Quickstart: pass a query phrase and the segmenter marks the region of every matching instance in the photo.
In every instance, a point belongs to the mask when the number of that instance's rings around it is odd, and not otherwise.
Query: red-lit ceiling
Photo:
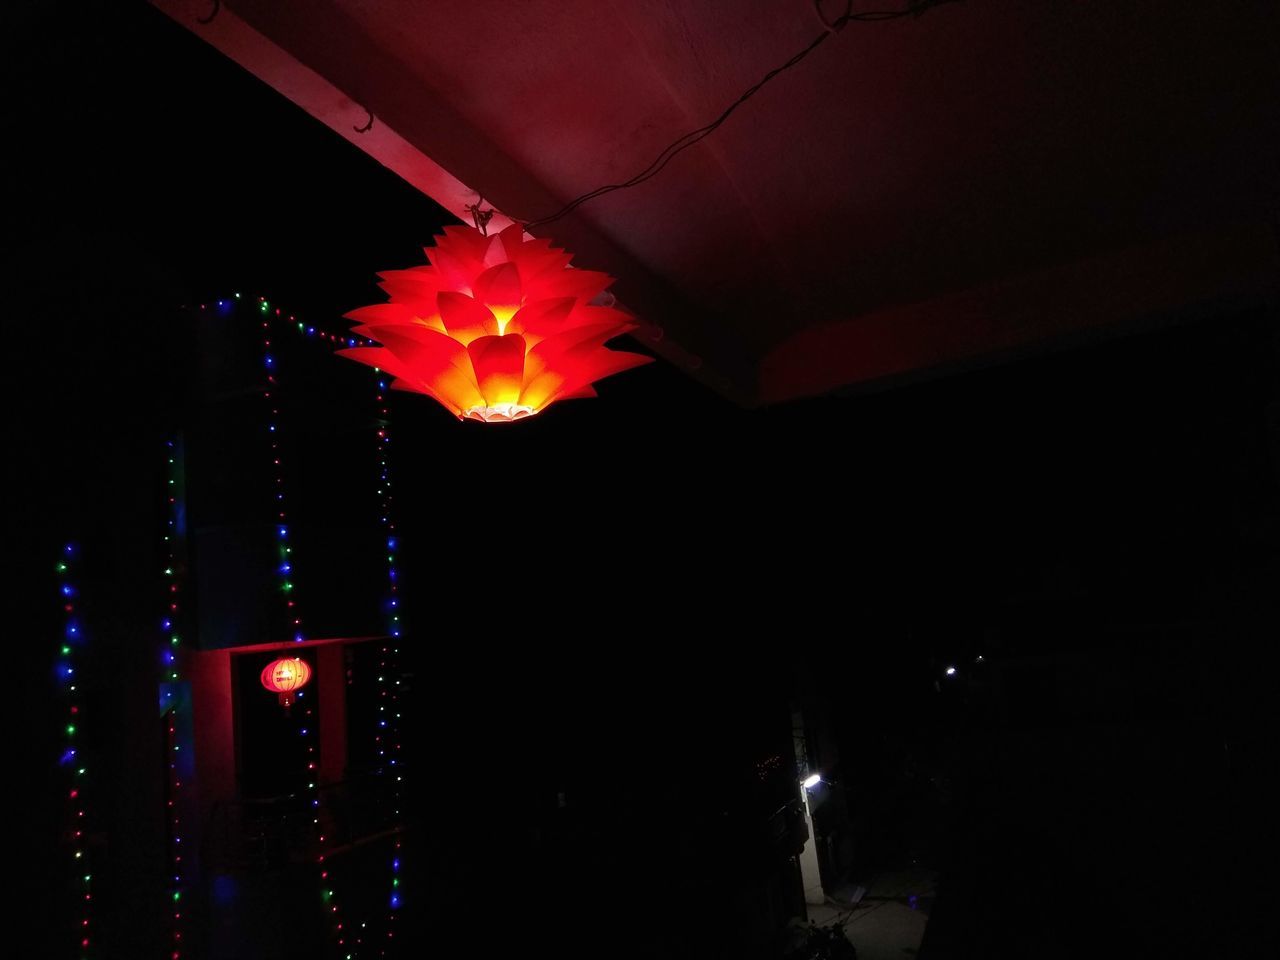
[[[619,298],[648,325],[640,340],[742,402],[768,402],[1013,355],[1211,304],[1254,302],[1273,293],[1277,266],[1275,223],[1280,155],[1280,4],[1002,4],[968,0],[895,22],[852,24],[745,104],[722,128],[639,188],[610,194],[535,232],[571,249],[580,265],[611,271]],[[709,121],[763,74],[809,43],[822,29],[808,0],[427,2],[408,0],[338,0],[300,5],[250,0],[215,5],[207,0],[153,0],[161,8],[456,213],[479,192],[501,212],[523,219],[541,218],[583,191],[635,174],[676,137]]]

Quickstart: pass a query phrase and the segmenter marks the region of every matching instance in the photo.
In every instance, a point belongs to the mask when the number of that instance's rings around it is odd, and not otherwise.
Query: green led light
[[[292,590],[293,586],[291,582],[286,581],[283,585],[283,589],[286,591]]]
[[[63,655],[67,655],[71,653],[71,648],[64,645],[61,650]]]
[[[61,562],[58,563],[56,568],[58,572],[64,572],[68,569],[67,564]]]
[[[69,735],[74,735],[76,731],[76,727],[72,724],[68,724],[66,728],[66,733]]]
[[[175,891],[172,896],[172,899],[176,902],[180,900],[181,895],[180,891]]]

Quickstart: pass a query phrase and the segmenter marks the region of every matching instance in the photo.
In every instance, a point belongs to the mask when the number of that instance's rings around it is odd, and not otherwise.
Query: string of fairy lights
[[[278,381],[271,329],[272,321],[282,316],[282,311],[273,308],[265,298],[259,297],[257,302],[261,318],[265,383],[263,394],[269,409],[267,426],[274,477],[274,512],[281,594],[284,600],[287,622],[296,644],[305,640],[295,592],[295,570],[288,515],[286,506],[280,406],[278,396]],[[320,874],[322,901],[339,947],[346,950],[348,934],[343,920],[340,903],[334,890],[327,861],[326,838],[319,786],[318,735],[311,698],[301,689],[295,694],[299,705],[297,728],[304,750],[307,797],[317,849],[317,864]]]
[[[164,536],[166,592],[165,612],[161,622],[161,651],[162,673],[167,682],[162,686],[167,768],[165,803],[168,816],[169,841],[168,854],[171,881],[170,898],[171,903],[170,960],[181,960],[184,928],[184,868],[181,823],[183,812],[181,745],[177,731],[178,711],[183,702],[175,696],[181,676],[180,608],[183,572],[179,562],[180,460],[176,439],[166,440],[166,472],[165,483],[166,519]]]
[[[65,743],[59,764],[68,770],[66,840],[68,844],[76,903],[74,935],[79,957],[83,960],[91,955],[92,937],[91,924],[93,900],[91,861],[86,841],[88,823],[86,797],[88,767],[81,749],[84,716],[80,685],[76,668],[79,653],[84,649],[85,637],[77,613],[77,589],[72,576],[79,552],[77,544],[69,543],[63,546],[57,565],[58,589],[63,611],[63,635],[60,642],[56,670],[66,709],[64,730]]]
[[[167,772],[164,799],[167,813],[169,878],[166,910],[170,918],[169,960],[183,960],[186,917],[186,868],[182,835],[184,770],[191,760],[183,755],[179,710],[190,709],[190,698],[182,696],[184,567],[182,556],[182,453],[178,439],[165,440],[164,613],[160,621],[161,702]],[[399,642],[401,634],[397,566],[398,537],[393,519],[386,379],[379,372],[376,391],[379,515],[385,536],[388,584],[386,601],[388,640],[379,647],[377,725],[374,735],[382,772],[390,777],[394,825],[386,941],[395,937],[394,919],[403,902],[400,881],[402,859],[401,818],[402,789]],[[76,883],[76,940],[81,960],[91,957],[92,880],[87,834],[86,788],[89,770],[82,753],[84,711],[78,669],[85,639],[77,608],[78,591],[73,579],[79,546],[66,543],[56,566],[64,623],[55,672],[66,704],[65,743],[59,764],[68,770],[66,837]],[[362,339],[329,333],[298,321],[259,297],[263,336],[264,395],[269,411],[267,426],[273,470],[273,509],[281,593],[293,642],[302,643],[305,637],[294,589],[294,559],[286,501],[277,372],[272,340],[272,321],[285,321],[302,335],[338,346],[358,345]],[[356,951],[365,945],[363,923],[351,934],[343,920],[330,874],[319,788],[316,721],[306,691],[301,689],[298,731],[305,748],[308,796],[317,846],[322,898],[344,960],[357,960]],[[386,957],[389,944],[383,942],[378,953]],[[219,300],[220,309],[231,305],[231,301]]]
[[[385,535],[388,587],[386,604],[389,642],[381,644],[378,671],[378,705],[375,743],[384,774],[390,775],[394,825],[385,941],[380,945],[379,954],[386,957],[389,942],[395,938],[395,917],[403,902],[400,880],[403,850],[400,828],[403,776],[401,763],[399,639],[401,635],[397,563],[398,537],[392,511],[393,501],[388,449],[390,442],[387,401],[388,384],[379,371],[376,391],[379,516]],[[279,387],[276,355],[273,350],[272,325],[286,325],[306,337],[337,346],[356,346],[364,339],[324,331],[272,306],[265,297],[257,298],[263,339],[264,393],[269,412],[267,426],[274,477],[274,517],[279,565],[280,586],[294,642],[303,642],[304,636],[295,590],[295,569],[285,495],[281,409],[276,395]],[[351,928],[344,922],[327,859],[326,838],[318,786],[315,723],[305,689],[296,694],[302,705],[299,733],[305,742],[309,796],[318,851],[322,900],[343,960],[357,960],[358,951],[365,946],[366,923]],[[235,293],[231,299],[216,301],[221,309],[243,299]]]

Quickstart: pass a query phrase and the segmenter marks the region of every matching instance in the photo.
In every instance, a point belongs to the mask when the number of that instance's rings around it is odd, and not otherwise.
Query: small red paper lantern
[[[294,700],[294,693],[308,683],[311,675],[311,670],[308,664],[299,658],[281,658],[273,661],[264,668],[260,675],[260,681],[265,689],[278,694],[280,704],[287,709],[291,706]]]
[[[361,322],[353,331],[382,345],[337,351],[345,356],[385,371],[395,378],[391,387],[430,395],[460,419],[505,423],[537,414],[558,400],[594,396],[593,381],[651,361],[651,357],[607,349],[604,342],[636,328],[633,318],[617,308],[593,303],[613,281],[605,273],[569,268],[571,257],[542,239],[527,239],[517,223],[490,237],[468,226],[449,226],[427,254],[431,264],[379,274],[391,302],[360,308],[346,315]]]

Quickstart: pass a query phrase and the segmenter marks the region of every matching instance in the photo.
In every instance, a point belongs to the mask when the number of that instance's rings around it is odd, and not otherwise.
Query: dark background
[[[566,924],[596,944],[661,926],[672,915],[712,924],[716,910],[675,896],[665,828],[736,797],[732,759],[764,743],[788,697],[802,688],[830,702],[869,870],[921,855],[943,872],[922,956],[1247,955],[1272,942],[1264,884],[1273,861],[1275,670],[1280,394],[1275,313],[1189,316],[1158,330],[940,380],[756,411],[738,410],[661,362],[603,383],[600,399],[558,406],[547,416],[503,430],[460,424],[422,397],[393,397],[407,627],[420,709],[411,729],[424,789],[421,824],[467,840],[441,841],[439,895],[453,898],[458,925],[431,937],[562,935]],[[337,330],[345,310],[379,299],[374,272],[415,263],[445,215],[432,203],[144,4],[64,15],[34,3],[9,14],[12,116],[6,183],[6,575],[17,603],[20,748],[9,778],[28,802],[22,866],[49,866],[60,813],[48,805],[59,733],[43,684],[57,618],[49,560],[65,536],[84,542],[99,631],[127,635],[133,610],[154,606],[160,438],[191,401],[190,333],[176,308],[242,289]],[[562,788],[594,796],[593,808],[630,811],[620,853],[587,846],[560,866],[507,862],[505,830]],[[150,687],[126,687],[152,649],[124,644],[96,655],[107,710],[152,709]],[[492,910],[476,892],[538,886],[539,869],[592,878],[586,892],[555,884],[519,905]],[[121,787],[102,799],[127,834],[137,799]],[[473,837],[449,820],[465,798]]]

